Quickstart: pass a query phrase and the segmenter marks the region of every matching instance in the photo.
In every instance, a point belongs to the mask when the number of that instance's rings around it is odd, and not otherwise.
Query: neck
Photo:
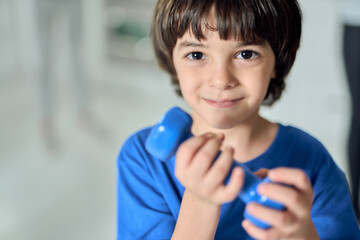
[[[275,124],[265,119],[258,115],[255,115],[254,117],[247,119],[247,121],[230,128],[226,129],[220,129],[214,128],[206,124],[205,125],[194,123],[192,130],[195,136],[203,134],[207,132],[220,133],[224,134],[225,138],[222,145],[221,150],[228,146],[233,147],[234,151],[234,159],[239,162],[245,162],[250,160],[256,157],[262,153],[266,151],[273,141],[276,135],[278,128],[277,124]],[[198,128],[199,125],[206,126],[201,128]]]

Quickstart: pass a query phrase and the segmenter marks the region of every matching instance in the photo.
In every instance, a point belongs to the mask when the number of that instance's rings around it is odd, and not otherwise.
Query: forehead
[[[178,38],[175,46],[173,51],[177,51],[186,50],[190,48],[219,49],[223,49],[228,47],[230,48],[234,48],[238,49],[239,48],[252,46],[254,47],[256,46],[258,50],[262,50],[266,51],[271,49],[269,42],[265,40],[261,42],[251,43],[245,42],[241,39],[229,38],[231,39],[221,39],[218,32],[216,31],[207,30],[205,33],[205,38],[200,40],[197,39],[191,31],[187,31],[181,38]]]
[[[232,39],[239,41],[243,41],[247,43],[261,44],[267,39],[257,32],[268,32],[261,29],[257,29],[254,21],[255,17],[243,9],[239,11],[228,9],[223,9],[224,5],[212,3],[213,4],[205,8],[201,8],[190,10],[184,10],[179,20],[179,25],[178,38],[183,37],[186,33],[200,41],[206,39],[216,33],[220,38],[225,40]]]

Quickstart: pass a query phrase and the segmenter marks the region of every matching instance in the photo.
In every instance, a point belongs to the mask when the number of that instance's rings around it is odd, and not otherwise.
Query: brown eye
[[[204,54],[200,52],[194,52],[190,53],[187,57],[188,57],[193,60],[199,60],[204,59]]]
[[[241,51],[238,55],[238,57],[242,59],[249,60],[254,58],[258,56],[257,53],[253,52],[255,51],[247,50],[243,50],[245,51]]]

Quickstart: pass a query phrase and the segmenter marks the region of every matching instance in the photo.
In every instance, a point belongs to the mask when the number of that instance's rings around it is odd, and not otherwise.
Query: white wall
[[[39,105],[39,85],[38,76],[39,60],[34,12],[31,0],[0,0],[0,7],[0,200],[0,239],[18,240],[73,239],[83,239],[94,240],[115,238],[116,184],[116,172],[115,161],[118,150],[122,143],[129,134],[140,128],[154,123],[168,107],[175,105],[187,106],[173,92],[167,76],[152,63],[137,62],[132,60],[110,60],[105,55],[106,45],[103,24],[103,3],[99,0],[85,0],[86,18],[86,63],[91,74],[92,108],[95,124],[88,128],[78,121],[73,99],[68,95],[71,90],[71,80],[62,78],[69,76],[67,63],[68,45],[60,41],[57,73],[55,110],[56,114],[55,126],[57,147],[55,151],[48,151],[42,135]],[[342,64],[341,39],[341,20],[338,13],[340,3],[335,0],[301,0],[304,17],[302,44],[292,72],[289,77],[287,89],[281,100],[274,107],[262,110],[263,114],[276,121],[301,127],[319,138],[328,149],[343,170],[347,170],[345,146],[349,119],[349,97]]]

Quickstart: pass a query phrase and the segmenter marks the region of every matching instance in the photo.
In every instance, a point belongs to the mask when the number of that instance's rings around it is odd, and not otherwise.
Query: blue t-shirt
[[[117,163],[118,171],[117,234],[119,240],[150,239],[159,240],[171,238],[178,216],[184,188],[174,175],[175,157],[166,162],[160,161],[146,151],[145,142],[151,128],[146,128],[130,136],[124,144],[119,154]],[[303,169],[307,174],[313,186],[314,194],[311,216],[321,240],[322,239],[360,239],[360,231],[352,207],[346,179],[344,174],[338,167],[322,144],[310,135],[296,128],[279,124],[279,130],[271,146],[261,155],[245,163],[248,168],[255,171],[261,168],[270,169],[283,166]],[[252,239],[244,230],[241,225],[245,204],[237,198],[232,202],[223,204],[215,239],[223,240]]]

